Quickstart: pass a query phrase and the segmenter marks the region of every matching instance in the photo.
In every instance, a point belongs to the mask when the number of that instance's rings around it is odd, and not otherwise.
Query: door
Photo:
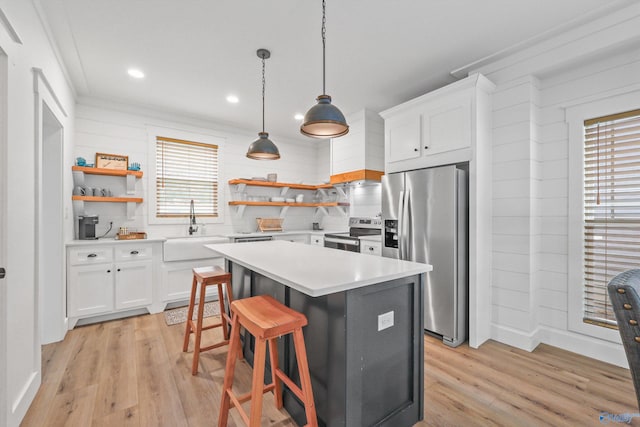
[[[453,337],[456,331],[457,285],[457,213],[456,169],[454,165],[408,172],[406,179],[406,205],[409,212],[407,229],[409,233],[408,260],[433,264],[433,271],[426,273],[425,288],[424,324],[425,329],[447,337]]]
[[[392,174],[387,174],[382,177],[382,192],[381,196],[382,200],[383,237],[382,248],[382,255],[386,257],[399,258],[399,251],[398,247],[399,237],[398,223],[400,218],[404,193],[405,173],[394,173]]]
[[[69,273],[69,317],[81,317],[98,314],[107,313],[113,310],[114,304],[114,296],[113,285],[114,281],[113,264],[100,264],[76,266],[71,267]]]

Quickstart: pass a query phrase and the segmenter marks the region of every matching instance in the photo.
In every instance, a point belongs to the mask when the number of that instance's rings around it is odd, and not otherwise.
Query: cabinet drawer
[[[320,236],[312,235],[310,239],[310,243],[313,245],[322,246],[324,245],[324,236]]]
[[[69,262],[72,265],[88,265],[108,262],[112,262],[113,258],[113,251],[112,247],[75,247],[68,250]]]
[[[115,249],[115,259],[118,261],[130,261],[148,259],[152,259],[152,246],[149,244],[140,244],[136,245],[116,246]]]

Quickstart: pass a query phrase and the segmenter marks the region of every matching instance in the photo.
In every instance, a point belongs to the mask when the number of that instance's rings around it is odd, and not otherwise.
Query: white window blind
[[[190,201],[194,200],[196,216],[203,217],[218,217],[219,213],[218,200],[219,178],[218,145],[207,144],[157,136],[156,141],[156,216],[167,218],[189,217]]]
[[[640,267],[640,110],[626,112],[584,121],[585,134],[584,163],[584,322],[616,328],[615,316],[609,302],[606,286],[614,276],[626,270]]]

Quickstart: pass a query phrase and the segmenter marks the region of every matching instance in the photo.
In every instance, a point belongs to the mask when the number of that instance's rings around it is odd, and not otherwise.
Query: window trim
[[[567,322],[568,330],[574,332],[617,343],[621,342],[619,332],[613,329],[583,322],[583,288],[582,284],[584,273],[584,238],[583,234],[584,218],[584,181],[583,176],[584,122],[590,119],[640,108],[638,101],[640,94],[640,89],[632,92],[583,103],[566,108],[565,120],[568,125],[568,244]]]
[[[223,164],[224,148],[225,138],[203,133],[199,133],[169,128],[151,126],[147,126],[148,152],[148,165],[146,174],[147,178],[148,224],[177,224],[184,225],[189,221],[185,218],[157,217],[156,214],[157,203],[155,187],[156,183],[156,144],[158,136],[172,139],[181,140],[204,144],[218,145],[218,173],[219,177],[218,196],[218,204],[219,208],[218,217],[197,217],[198,223],[211,224],[219,224],[224,223],[225,213],[225,186],[222,184],[227,181],[224,177]]]

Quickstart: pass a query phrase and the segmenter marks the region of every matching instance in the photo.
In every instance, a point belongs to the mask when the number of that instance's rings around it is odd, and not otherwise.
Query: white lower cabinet
[[[274,236],[274,240],[284,240],[299,243],[309,244],[309,235],[307,234],[288,234],[286,235],[278,235]]]
[[[215,258],[213,259],[207,259],[180,261],[164,262],[162,269],[162,279],[161,302],[166,303],[189,299],[190,295],[193,277],[193,268],[202,267],[219,266],[225,268],[224,258]],[[207,291],[207,296],[213,295],[217,295],[217,287],[211,285]]]
[[[69,328],[73,328],[78,320],[82,318],[151,306],[153,301],[154,265],[151,244],[120,244],[108,245],[104,244],[96,247],[85,246],[71,247],[67,248],[67,287]]]
[[[382,254],[381,248],[382,248],[381,242],[367,241],[365,241],[361,240],[360,251],[360,253],[364,253],[368,254],[381,256]]]

